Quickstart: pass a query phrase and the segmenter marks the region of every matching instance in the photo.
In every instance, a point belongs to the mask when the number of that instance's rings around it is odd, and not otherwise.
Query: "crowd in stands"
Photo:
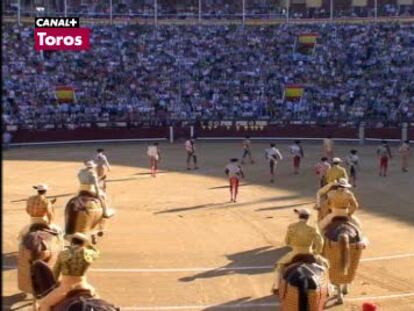
[[[3,77],[3,121],[7,124],[31,125],[40,129],[47,124],[79,124],[87,122],[133,122],[147,120],[170,122],[177,120],[267,120],[350,124],[355,125],[362,121],[369,122],[378,127],[403,122],[414,122],[414,24],[380,24],[352,25],[348,24],[244,26],[233,25],[225,26],[170,25],[166,26],[134,25],[94,26],[92,30],[91,49],[86,52],[36,52],[33,48],[33,28],[4,24],[2,41],[3,59],[2,71]],[[303,55],[294,50],[297,34],[305,32],[319,33],[320,37],[312,55]],[[76,102],[58,104],[54,92],[56,85],[74,86],[76,93]],[[284,86],[288,83],[305,84],[305,93],[300,101],[288,101],[283,99]]]

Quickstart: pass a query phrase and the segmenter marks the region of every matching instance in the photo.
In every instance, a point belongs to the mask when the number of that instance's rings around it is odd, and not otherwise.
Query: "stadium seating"
[[[227,26],[167,25],[156,28],[150,25],[93,26],[91,50],[87,52],[34,52],[31,27],[20,27],[14,24],[5,24],[3,35],[3,119],[4,123],[33,128],[44,128],[51,124],[61,126],[86,122],[132,122],[138,120],[159,120],[163,122],[178,120],[247,119],[264,120],[288,120],[296,122],[314,121],[319,122],[333,121],[343,124],[357,124],[362,120],[380,125],[414,121],[414,24],[375,23],[363,25],[341,24],[246,26],[231,25]],[[294,48],[298,35],[309,32],[320,34],[311,54],[301,54]],[[298,100],[284,99],[284,86],[291,83],[304,85],[304,95]],[[57,101],[56,86],[65,86],[63,90],[74,90],[75,102]]]

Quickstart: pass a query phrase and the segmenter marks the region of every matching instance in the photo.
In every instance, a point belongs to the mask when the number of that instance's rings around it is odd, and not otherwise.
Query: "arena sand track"
[[[109,196],[118,212],[108,225],[109,231],[99,244],[102,255],[89,274],[90,281],[96,286],[101,297],[129,310],[277,310],[277,301],[269,294],[272,283],[272,265],[287,250],[282,246],[287,225],[296,220],[292,208],[300,206],[312,207],[317,186],[312,167],[320,156],[320,145],[304,145],[306,156],[301,174],[296,176],[291,173],[291,159],[284,160],[279,167],[277,179],[273,185],[269,183],[263,153],[266,143],[254,143],[253,148],[257,163],[245,165],[246,179],[242,184],[238,203],[230,205],[226,180],[222,172],[228,158],[241,155],[240,143],[198,143],[201,170],[186,171],[183,144],[162,144],[162,173],[155,178],[148,176],[145,144],[104,144],[113,167],[108,185]],[[373,300],[381,306],[380,310],[414,311],[414,193],[414,167],[406,174],[400,172],[398,159],[392,161],[389,177],[381,178],[376,174],[375,146],[356,146],[360,151],[362,169],[359,187],[355,191],[362,207],[359,214],[371,243],[363,255],[366,261],[362,263],[345,306],[331,308],[331,310],[358,310],[363,300]],[[39,147],[12,149],[4,153],[3,194],[3,308],[14,309],[28,302],[17,290],[15,265],[17,248],[16,237],[19,230],[29,220],[24,211],[25,199],[32,194],[32,184],[46,181],[52,188],[49,195],[58,195],[57,211],[59,224],[63,222],[63,206],[78,187],[76,175],[82,161],[94,155],[95,145],[83,146]],[[340,145],[337,153],[343,157],[352,146]],[[279,144],[282,153],[287,154],[288,144]],[[395,254],[398,258],[387,258]]]

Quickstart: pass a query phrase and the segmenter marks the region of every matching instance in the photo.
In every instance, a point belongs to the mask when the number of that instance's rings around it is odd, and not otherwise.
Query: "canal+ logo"
[[[79,18],[75,17],[35,17],[35,24],[34,36],[35,44],[35,50],[39,51],[46,50],[67,50],[76,51],[89,50],[90,46],[90,28],[80,28]]]

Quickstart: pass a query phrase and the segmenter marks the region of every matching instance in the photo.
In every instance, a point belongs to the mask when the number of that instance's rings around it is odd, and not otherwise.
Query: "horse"
[[[58,255],[63,248],[63,240],[60,236],[60,233],[52,229],[47,224],[37,223],[30,226],[28,231],[22,238],[19,245],[17,260],[17,266],[18,288],[23,292],[33,294],[34,290],[31,278],[31,270],[33,262],[40,260],[42,260],[47,266],[52,267],[56,261]]]
[[[360,229],[355,225],[351,223],[348,217],[335,217],[329,225],[325,228],[324,232],[325,242],[323,252],[323,256],[330,261],[329,275],[331,282],[336,286],[338,301],[342,305],[344,295],[348,294],[348,285],[354,280],[364,246],[362,242]]]
[[[101,299],[93,295],[89,289],[82,289],[76,288],[67,293],[64,299],[52,307],[50,311],[120,311],[120,308]],[[35,290],[35,297],[39,299],[43,298],[55,288],[56,288],[57,284],[52,272],[48,266],[41,260],[37,260],[34,264],[32,270],[32,277]]]
[[[80,191],[78,195],[70,199],[66,205],[65,210],[65,237],[68,238],[77,231],[91,236],[92,243],[96,244],[97,240],[97,236],[102,237],[105,223],[103,216],[103,208],[99,198],[94,194],[88,191]]]
[[[297,254],[292,260],[281,272],[281,277],[279,285],[279,298],[281,302],[281,310],[286,311],[322,311],[328,298],[328,285],[329,283],[327,267],[319,263],[316,257],[311,254]]]

